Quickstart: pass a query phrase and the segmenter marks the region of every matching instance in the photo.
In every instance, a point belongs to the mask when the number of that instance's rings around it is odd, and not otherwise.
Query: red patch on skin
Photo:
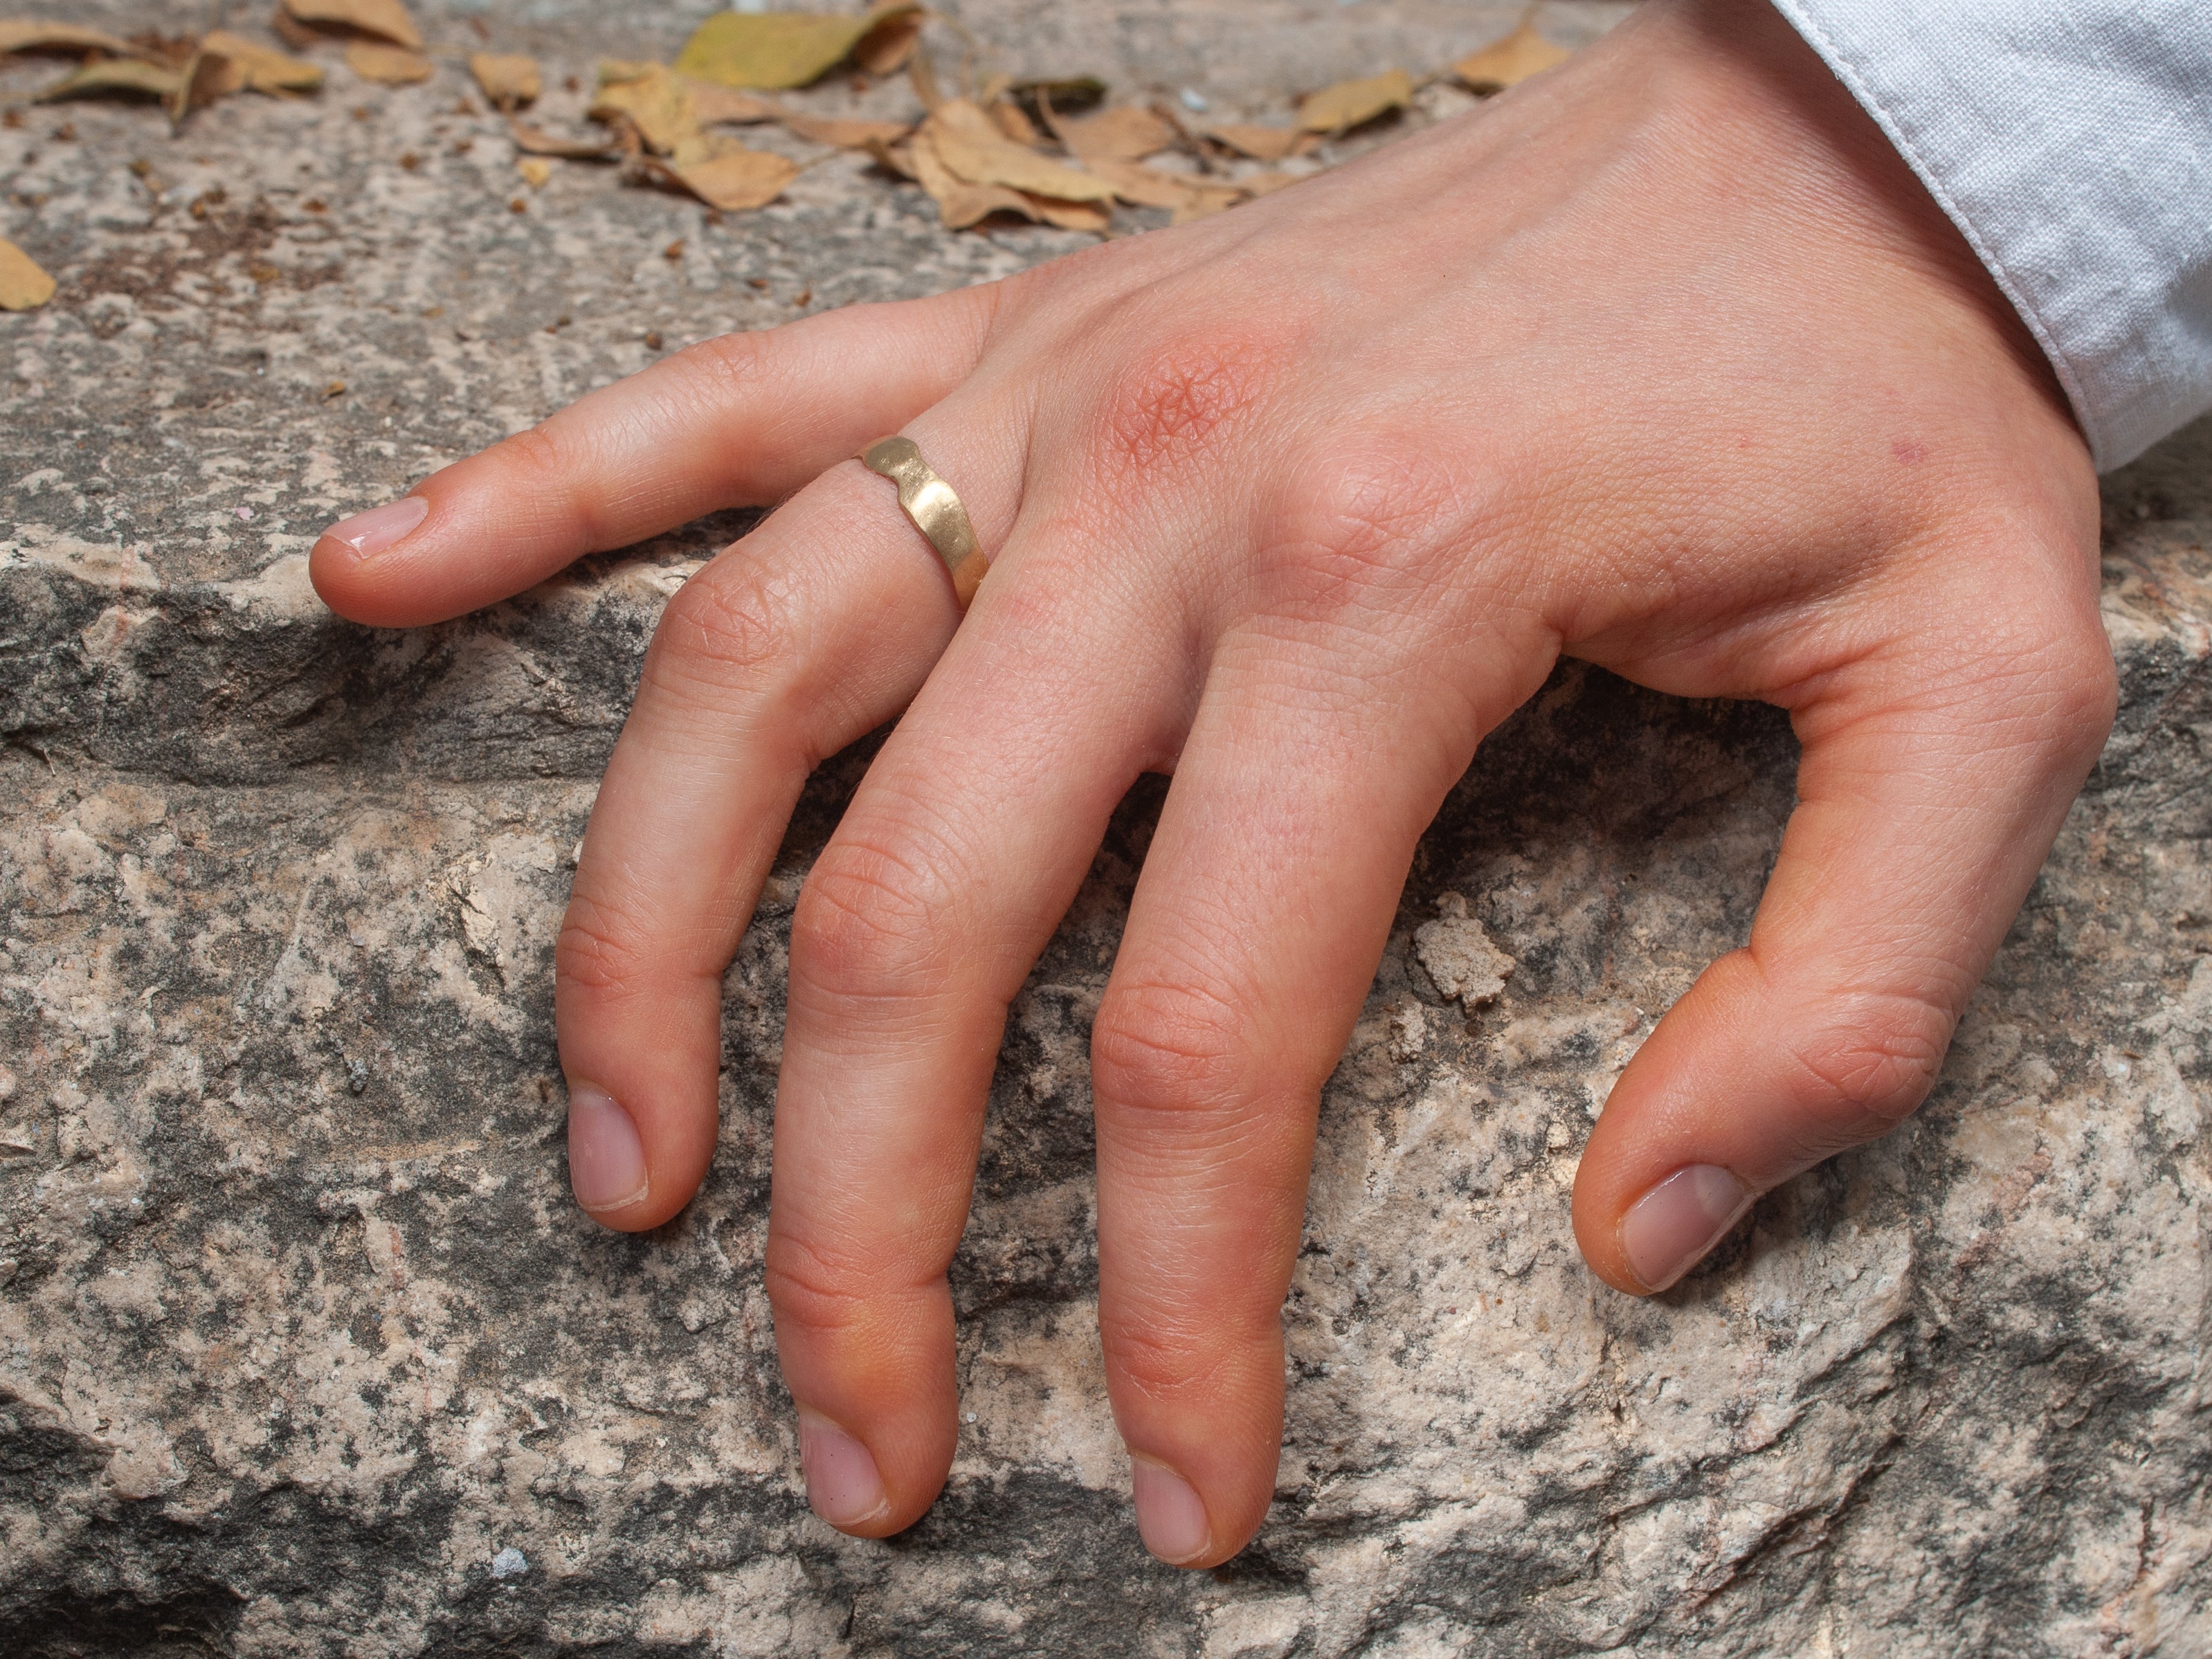
[[[1266,354],[1248,341],[1208,337],[1176,341],[1143,357],[1121,376],[1101,412],[1110,452],[1127,471],[1142,473],[1187,461],[1205,452],[1220,429],[1257,403],[1265,374],[1261,366]]]
[[[1927,458],[1927,449],[1920,441],[1911,440],[1900,440],[1893,444],[1892,452],[1895,459],[1902,465],[1911,465],[1918,464]]]

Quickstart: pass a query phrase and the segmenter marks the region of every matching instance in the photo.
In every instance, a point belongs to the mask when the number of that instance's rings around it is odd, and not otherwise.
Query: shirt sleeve
[[[2051,359],[2102,471],[2120,465],[2212,405],[2212,3],[2199,0],[1773,0],[1879,124],[1965,235]]]

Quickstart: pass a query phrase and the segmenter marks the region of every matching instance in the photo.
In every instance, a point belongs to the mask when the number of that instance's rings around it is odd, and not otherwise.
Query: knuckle
[[[1140,1317],[1133,1310],[1112,1316],[1101,1311],[1101,1342],[1112,1373],[1123,1387],[1149,1403],[1171,1403],[1193,1398],[1210,1400],[1218,1394],[1216,1383],[1226,1364],[1226,1348],[1218,1328],[1203,1335],[1189,1322],[1168,1317],[1155,1310]]]
[[[786,1232],[772,1233],[764,1256],[763,1273],[765,1290],[780,1336],[832,1334],[846,1331],[863,1322],[872,1289],[872,1278],[863,1264],[807,1244]]]
[[[1294,615],[1327,617],[1356,607],[1386,604],[1392,591],[1429,590],[1425,558],[1446,527],[1459,520],[1458,487],[1442,466],[1422,456],[1418,447],[1372,439],[1341,446],[1292,474],[1256,573],[1266,608]]]
[[[1219,1114],[1239,1099],[1248,1066],[1243,1021],[1230,1000],[1191,985],[1139,984],[1109,988],[1094,1022],[1092,1042],[1092,1087],[1097,1098],[1131,1111],[1171,1117],[1200,1118]]]
[[[823,851],[806,880],[793,915],[790,966],[792,985],[842,1005],[898,1001],[931,994],[948,979],[951,945],[944,936],[943,878],[932,873],[932,860],[890,845],[888,836],[872,841],[858,835],[842,835]]]
[[[597,994],[619,996],[639,990],[649,979],[658,955],[647,945],[647,930],[623,909],[580,890],[573,893],[554,947],[556,981]]]
[[[1800,1102],[1810,1110],[1820,1156],[1887,1132],[1917,1109],[1937,1080],[1954,1020],[1949,1012],[1920,997],[1907,994],[1886,997],[1853,1008],[1851,1018],[1816,1029],[1793,1045],[1790,1057],[1807,1084]]]
[[[789,672],[802,658],[802,644],[788,597],[749,560],[727,556],[696,574],[675,593],[665,608],[641,673],[647,684],[679,693],[699,685],[726,691],[759,689],[780,672]]]

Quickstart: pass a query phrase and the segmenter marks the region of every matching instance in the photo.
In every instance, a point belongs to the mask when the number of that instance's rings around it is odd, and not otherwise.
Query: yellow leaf
[[[271,94],[313,89],[322,84],[325,71],[319,66],[266,46],[229,31],[216,30],[203,38],[200,51],[228,58],[242,70],[246,86],[253,90]]]
[[[1204,129],[1206,134],[1245,155],[1260,161],[1277,161],[1289,155],[1304,135],[1297,129],[1243,124],[1224,124]]]
[[[667,164],[652,163],[654,169],[672,176],[687,190],[714,208],[725,211],[744,211],[764,206],[776,198],[800,169],[784,156],[748,149],[731,137],[696,137],[679,148]]]
[[[607,58],[599,60],[597,70],[597,82],[601,88],[645,78],[663,67],[651,60],[625,60]]]
[[[1571,52],[1548,41],[1536,33],[1526,19],[1512,33],[1461,60],[1453,66],[1454,76],[1471,88],[1478,89],[1507,88],[1568,58]]]
[[[550,161],[538,156],[524,155],[517,159],[516,167],[518,173],[532,189],[540,189],[550,180],[553,169]]]
[[[889,28],[909,30],[920,9],[918,0],[887,0],[863,15],[842,16],[799,13],[719,13],[702,24],[675,61],[678,71],[732,87],[774,89],[807,86],[861,49],[878,31]]]
[[[842,118],[822,118],[787,111],[781,117],[784,125],[792,132],[811,142],[842,149],[873,150],[878,144],[887,148],[907,136],[912,123]]]
[[[53,296],[57,285],[54,279],[11,242],[0,239],[0,309],[24,312],[44,305]]]
[[[961,229],[975,225],[995,212],[1005,211],[1062,228],[1103,232],[1109,222],[1109,210],[1103,203],[1056,198],[992,184],[977,184],[957,177],[945,164],[936,146],[933,120],[925,125],[906,152],[917,179],[939,205],[941,220],[948,228]]]
[[[380,84],[400,85],[417,83],[429,79],[434,69],[428,59],[410,50],[358,40],[347,46],[345,58],[349,68],[363,79]]]
[[[1378,76],[1340,82],[1309,95],[1299,106],[1298,125],[1306,131],[1326,133],[1336,132],[1357,126],[1410,103],[1413,91],[1411,77],[1403,70],[1393,70]]]
[[[1083,118],[1052,118],[1053,131],[1072,155],[1087,164],[1103,161],[1138,161],[1170,146],[1176,139],[1175,128],[1152,111],[1136,106],[1117,106]]]
[[[300,22],[323,27],[354,31],[410,48],[421,48],[424,40],[402,0],[283,0],[284,12]]]
[[[43,88],[34,96],[40,102],[115,92],[133,93],[167,101],[176,98],[185,83],[184,76],[177,70],[138,60],[108,60],[88,64],[60,81]]]
[[[77,25],[28,19],[0,20],[0,56],[18,52],[77,53],[98,51],[120,58],[137,58],[144,55],[139,47],[105,31]]]
[[[529,56],[473,52],[467,60],[470,70],[487,100],[501,112],[510,112],[535,101],[542,92],[542,82],[537,61]]]
[[[953,174],[970,184],[1000,186],[1061,201],[1109,202],[1115,191],[1104,180],[1054,161],[1006,138],[982,109],[965,99],[948,100],[929,117],[924,127],[937,156]]]
[[[655,64],[646,76],[604,86],[587,112],[591,119],[605,122],[627,118],[648,149],[659,154],[669,154],[684,137],[697,133],[702,125],[696,104],[684,79]]]

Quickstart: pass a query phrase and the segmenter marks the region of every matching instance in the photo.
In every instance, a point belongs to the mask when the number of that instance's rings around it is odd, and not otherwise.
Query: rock
[[[701,1198],[651,1237],[604,1234],[568,1202],[549,958],[583,822],[659,606],[744,518],[700,524],[454,624],[399,635],[337,623],[300,586],[298,560],[320,524],[647,360],[647,329],[675,340],[797,315],[792,304],[913,295],[1014,269],[1080,240],[1043,230],[950,237],[918,193],[840,158],[803,174],[788,204],[713,227],[696,206],[567,171],[518,216],[493,118],[454,115],[458,68],[352,118],[353,94],[225,103],[169,143],[149,112],[86,103],[30,118],[12,189],[50,198],[19,234],[64,281],[55,303],[0,329],[0,1650],[13,1655],[1231,1655],[2197,1654],[2212,1650],[2205,1083],[2211,1068],[2212,423],[2109,479],[2104,611],[2122,670],[2120,726],[1966,1022],[1935,1097],[1899,1133],[1784,1187],[1684,1285],[1645,1304],[1599,1285],[1575,1255],[1565,1200],[1590,1118],[1632,1048],[1707,960],[1742,941],[1792,799],[1794,746],[1775,710],[1666,699],[1570,665],[1492,738],[1425,840],[1365,1014],[1324,1100],[1305,1237],[1288,1307],[1289,1420],[1273,1512],[1253,1548],[1213,1574],[1160,1568],[1138,1546],[1098,1364],[1087,1036],[1164,786],[1133,791],[1074,908],[1012,1012],[970,1225],[956,1263],[963,1438],[945,1496],[898,1541],[844,1540],[808,1515],[760,1279],[790,902],[870,755],[864,744],[817,777],[726,984],[722,1140]],[[962,15],[1034,70],[1096,65],[1125,85],[1200,86],[1215,106],[1340,78],[1342,59],[1442,64],[1514,24],[1518,8],[1180,9],[991,3]],[[548,3],[496,41],[587,80],[612,14]],[[1459,913],[1516,963],[1473,1032],[1443,998]],[[624,9],[637,53],[668,56],[692,12]],[[88,20],[125,32],[174,25],[150,1],[83,0]],[[0,64],[0,94],[52,72]],[[432,39],[474,39],[427,4]],[[160,194],[116,161],[145,155]]]
[[[1439,994],[1470,1012],[1498,998],[1516,965],[1514,959],[1494,945],[1479,921],[1470,915],[1464,895],[1447,891],[1437,897],[1438,919],[1421,925],[1414,933],[1414,953]]]

